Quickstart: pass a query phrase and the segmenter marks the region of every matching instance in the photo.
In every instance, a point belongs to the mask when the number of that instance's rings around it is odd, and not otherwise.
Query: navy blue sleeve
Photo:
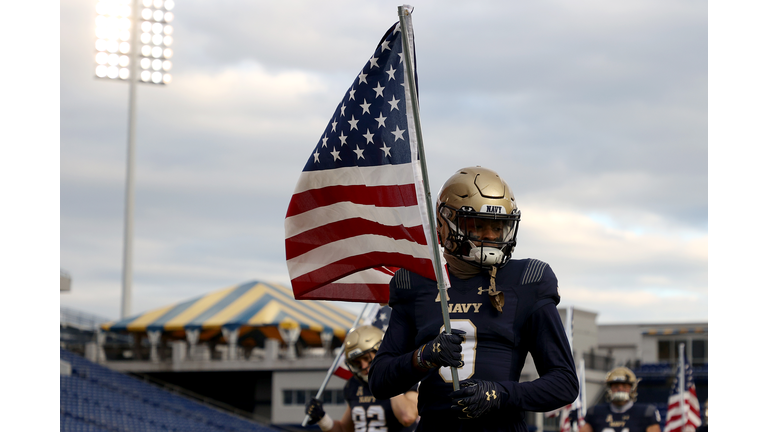
[[[429,371],[420,371],[412,365],[412,354],[418,347],[415,342],[416,334],[416,326],[409,315],[410,309],[414,308],[413,289],[399,289],[395,281],[404,278],[411,278],[409,273],[401,268],[390,283],[390,300],[389,304],[392,308],[390,322],[381,345],[371,364],[369,374],[369,386],[372,393],[377,399],[388,399],[408,391],[427,375]]]
[[[661,419],[660,414],[655,406],[656,405],[649,404],[646,408],[643,417],[642,426],[643,430],[644,430],[651,426],[659,424]]]
[[[402,309],[409,306],[405,304],[394,304],[390,302],[392,309],[390,322],[381,345],[370,367],[369,376],[369,384],[372,394],[378,399],[388,399],[408,391],[427,375],[428,371],[420,371],[412,366],[412,356],[417,347],[414,342],[415,338],[415,327]]]
[[[506,388],[509,395],[507,402],[509,407],[538,412],[550,411],[572,403],[578,395],[579,386],[572,355],[562,323],[553,298],[550,297],[537,303],[538,307],[531,314],[524,324],[522,330],[522,339],[526,349],[530,352],[539,375],[538,379],[528,382],[506,381],[499,383]]]

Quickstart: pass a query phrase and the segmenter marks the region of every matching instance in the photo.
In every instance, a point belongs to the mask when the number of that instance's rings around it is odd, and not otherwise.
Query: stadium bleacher
[[[259,424],[170,392],[130,376],[113,371],[61,348],[61,360],[71,365],[71,372],[60,374],[60,423],[62,432],[143,432],[166,431],[213,432],[270,432],[279,430]]]

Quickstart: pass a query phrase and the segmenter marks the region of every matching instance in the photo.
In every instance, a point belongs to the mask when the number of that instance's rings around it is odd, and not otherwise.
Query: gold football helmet
[[[366,382],[368,381],[367,374],[363,374],[359,366],[359,362],[355,362],[355,360],[366,355],[367,353],[371,352],[375,353],[378,349],[385,333],[380,329],[374,326],[369,325],[365,325],[350,330],[345,339],[344,343],[345,361],[348,367],[357,377]]]
[[[607,388],[607,393],[606,397],[608,402],[619,403],[624,403],[630,400],[635,401],[637,397],[637,387],[640,380],[636,378],[635,374],[628,368],[624,367],[617,367],[609,372],[606,376],[605,381]],[[615,392],[611,390],[611,383],[628,383],[631,387],[630,392]]]
[[[437,219],[440,242],[446,252],[478,267],[488,268],[505,264],[514,250],[520,215],[513,193],[506,182],[493,170],[478,166],[460,169],[446,181],[439,193],[437,204]]]

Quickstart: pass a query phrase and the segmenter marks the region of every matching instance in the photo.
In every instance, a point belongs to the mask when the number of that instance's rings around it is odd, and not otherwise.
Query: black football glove
[[[427,367],[455,367],[459,368],[463,366],[461,358],[461,344],[464,340],[465,331],[457,329],[453,329],[451,334],[441,333],[432,341],[424,345],[421,354],[421,358]]]
[[[322,402],[316,398],[313,397],[306,403],[305,408],[305,414],[309,416],[311,420],[306,424],[313,425],[320,421],[326,414],[323,408]]]
[[[461,382],[459,390],[453,392],[449,395],[452,399],[452,404],[451,409],[458,414],[460,419],[470,419],[479,417],[493,410],[497,409],[501,406],[503,399],[506,400],[507,394],[503,387],[495,382],[469,379]]]

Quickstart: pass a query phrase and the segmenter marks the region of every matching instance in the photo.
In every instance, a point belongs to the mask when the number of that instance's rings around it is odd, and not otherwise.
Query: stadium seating
[[[60,376],[60,432],[153,432],[157,431],[222,432],[268,432],[280,430],[259,424],[170,392],[127,375],[112,371],[61,348],[61,359],[71,364],[72,374]]]

